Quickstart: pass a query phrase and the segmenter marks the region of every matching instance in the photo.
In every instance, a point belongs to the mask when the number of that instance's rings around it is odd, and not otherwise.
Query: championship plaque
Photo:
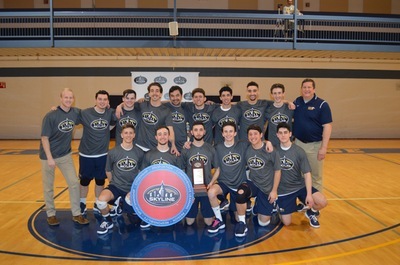
[[[195,197],[203,196],[207,195],[207,190],[205,182],[204,162],[200,160],[201,161],[196,161],[192,162],[193,181]]]

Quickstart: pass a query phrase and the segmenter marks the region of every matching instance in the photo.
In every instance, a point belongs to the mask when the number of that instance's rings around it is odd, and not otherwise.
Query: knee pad
[[[91,181],[91,179],[81,178],[80,181],[80,185],[85,186],[85,187],[89,185]]]
[[[105,179],[95,179],[95,182],[97,186],[104,186],[105,182]]]
[[[251,190],[247,184],[243,183],[244,184],[241,184],[237,190],[236,197],[236,203],[241,204],[242,204],[246,203],[251,196]],[[238,192],[241,190],[243,190],[243,193],[241,194]]]
[[[97,199],[96,202],[97,207],[101,210],[105,209],[107,206],[107,202],[103,201],[101,201]]]

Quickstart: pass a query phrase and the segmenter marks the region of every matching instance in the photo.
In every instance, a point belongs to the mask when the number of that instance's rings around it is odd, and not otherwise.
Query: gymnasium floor
[[[117,264],[129,262],[141,264],[209,264],[250,264],[400,264],[400,194],[400,140],[331,140],[329,152],[325,164],[325,193],[329,202],[328,207],[322,211],[320,219],[321,227],[317,229],[310,227],[303,213],[294,213],[293,224],[287,228],[279,224],[261,228],[253,222],[252,214],[248,215],[249,232],[245,240],[236,240],[232,233],[234,225],[231,221],[229,212],[225,214],[227,228],[213,237],[207,233],[201,220],[192,228],[179,223],[171,227],[141,230],[136,219],[123,216],[115,219],[115,225],[112,233],[102,236],[97,235],[98,216],[89,210],[88,217],[91,222],[88,226],[80,226],[73,223],[70,216],[67,186],[58,170],[55,188],[57,215],[61,222],[59,227],[49,227],[45,220],[41,182],[41,173],[38,155],[39,140],[24,140],[18,141],[0,140],[0,166],[1,223],[0,260],[4,264]],[[77,166],[77,147],[80,141],[73,141],[74,158]],[[88,199],[89,209],[93,202],[93,192],[91,189]]]

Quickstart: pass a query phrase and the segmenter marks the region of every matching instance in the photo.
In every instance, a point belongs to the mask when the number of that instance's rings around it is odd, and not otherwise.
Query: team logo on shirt
[[[183,114],[176,111],[177,112],[173,112],[172,115],[172,119],[173,123],[181,123],[185,121],[185,118]]]
[[[282,122],[287,123],[289,122],[289,117],[285,114],[278,113],[276,114],[275,115],[271,117],[271,122],[276,125],[277,125]]]
[[[108,125],[108,121],[100,118],[100,119],[95,120],[91,122],[91,125],[90,123],[92,129],[97,130],[102,130],[107,129],[109,124]]]
[[[265,161],[260,158],[256,156],[252,157],[250,157],[247,162],[247,164],[250,169],[257,170],[264,168],[265,162]]]
[[[58,128],[58,130],[64,133],[65,133],[69,132],[73,130],[75,124],[74,121],[67,119],[59,123]]]
[[[198,153],[197,154],[190,157],[189,160],[189,162],[192,166],[194,162],[202,161],[205,166],[208,162],[208,157],[205,155]]]
[[[151,162],[151,165],[160,164],[170,164],[169,162],[161,157],[158,159],[156,159]]]
[[[137,120],[135,120],[135,119],[128,116],[123,118],[122,117],[119,121],[119,124],[121,127],[126,124],[132,124],[136,129],[137,124]]]
[[[193,120],[196,121],[200,121],[204,123],[209,121],[210,117],[209,114],[205,113],[195,113],[193,116]]]
[[[145,123],[147,124],[154,125],[158,123],[158,117],[152,112],[143,112],[142,114],[142,118]]]
[[[147,189],[144,193],[144,197],[145,201],[154,206],[171,206],[178,202],[180,198],[180,194],[178,190],[172,186],[166,185],[162,182],[160,185],[152,186]]]
[[[123,171],[130,171],[137,167],[137,161],[134,160],[134,159],[127,157],[122,159],[117,162],[117,168]]]
[[[282,156],[284,157],[280,158],[281,168],[283,170],[291,170],[294,166],[294,162],[288,158],[285,157],[287,156]]]
[[[230,122],[232,122],[236,124],[236,120],[232,117],[227,117],[229,116],[225,117],[219,120],[218,123],[219,126],[222,127],[223,123]]]
[[[258,109],[251,108],[251,109],[245,111],[243,115],[245,119],[252,121],[253,121],[257,120],[261,118],[262,114]]]
[[[229,154],[225,155],[222,159],[223,163],[228,166],[234,166],[240,163],[241,162],[241,158],[240,154],[230,152]]]

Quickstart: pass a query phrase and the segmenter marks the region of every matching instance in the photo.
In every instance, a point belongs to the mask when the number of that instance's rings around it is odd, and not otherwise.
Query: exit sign
[[[0,88],[6,88],[6,82],[0,82]]]

